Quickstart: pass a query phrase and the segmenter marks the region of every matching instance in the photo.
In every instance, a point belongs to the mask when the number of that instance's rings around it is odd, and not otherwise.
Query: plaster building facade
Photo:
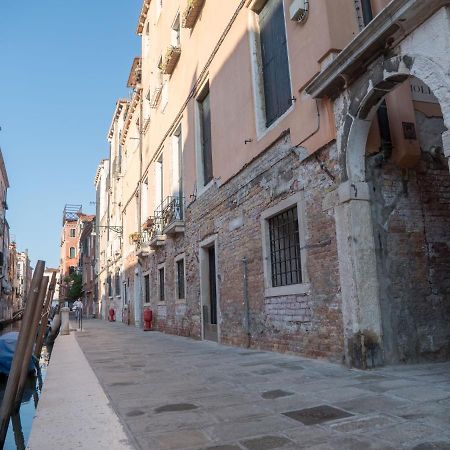
[[[98,303],[97,290],[95,282],[96,234],[95,223],[95,215],[90,215],[80,214],[77,225],[80,234],[79,243],[79,272],[82,277],[82,290],[83,312],[86,317],[98,317],[99,310]]]
[[[7,193],[9,186],[9,181],[5,164],[2,152],[0,149],[0,319],[7,319],[11,317],[12,311],[11,298],[12,290],[12,286],[8,271],[9,265],[10,232],[8,222],[6,218],[6,211],[8,210],[7,197]]]
[[[77,270],[79,263],[79,242],[80,232],[79,227],[77,227],[79,216],[82,210],[81,205],[66,205],[63,211],[63,215],[60,248],[60,276],[61,280],[60,291],[60,295],[61,299],[65,299],[68,292],[68,286],[65,280],[69,275]]]
[[[129,101],[118,102],[109,134],[112,161],[121,156],[120,177],[112,177],[113,164],[97,173],[97,198],[111,225],[120,226],[121,239],[99,238],[100,269],[107,275],[119,270],[121,291],[106,296],[100,277],[98,287],[124,320],[141,327],[144,308],[153,310],[153,326],[161,331],[228,344],[292,352],[339,361],[361,368],[390,363],[448,359],[450,355],[450,293],[449,176],[450,64],[449,0],[343,0],[307,2],[287,0],[233,0],[221,2],[220,15],[214,2],[144,0],[136,33],[142,38],[142,53],[133,63],[128,84],[134,91]]]
[[[109,160],[105,159],[98,166],[94,183],[96,191],[96,233],[97,237],[96,244],[95,277],[95,282],[97,286],[99,303],[98,307],[100,317],[104,319],[106,318],[109,305],[108,304],[107,279],[108,275],[107,264],[107,257],[108,235],[106,232],[108,224],[109,178]]]
[[[28,253],[28,249],[23,252],[17,252],[17,268],[18,286],[17,284],[18,293],[17,291],[18,302],[21,308],[25,305],[27,297],[31,284],[32,274],[32,270]]]

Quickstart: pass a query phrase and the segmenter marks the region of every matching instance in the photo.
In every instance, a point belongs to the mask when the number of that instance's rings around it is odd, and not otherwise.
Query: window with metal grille
[[[184,259],[181,259],[176,262],[177,270],[177,295],[178,299],[184,299],[185,297],[185,285],[184,278],[185,276]]]
[[[159,298],[160,302],[164,302],[165,300],[165,272],[164,268],[160,268],[159,271]]]
[[[298,217],[297,212],[297,205],[273,217],[268,220],[269,226],[270,249],[271,261],[271,273],[272,287],[284,286],[302,283],[300,246]]]
[[[266,119],[266,126],[268,127],[280,117],[292,104],[292,95],[291,90],[285,22],[283,4],[283,0],[269,0],[259,14],[259,21],[261,53]]]

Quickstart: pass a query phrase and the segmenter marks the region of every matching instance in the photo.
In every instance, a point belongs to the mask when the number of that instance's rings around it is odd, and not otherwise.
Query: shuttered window
[[[288,60],[286,32],[283,5],[282,0],[269,0],[259,15],[259,20],[261,51],[263,83],[264,89],[266,121],[267,128],[286,111],[291,106],[292,98]]]
[[[203,176],[204,185],[208,184],[208,182],[212,180],[213,176],[212,154],[211,135],[211,121],[210,98],[209,90],[198,100],[199,106],[201,129],[201,146],[202,154]]]

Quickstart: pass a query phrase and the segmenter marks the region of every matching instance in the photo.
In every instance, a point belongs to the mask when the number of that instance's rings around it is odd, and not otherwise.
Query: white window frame
[[[252,88],[254,103],[256,133],[257,141],[261,140],[271,131],[278,126],[281,121],[295,109],[295,102],[277,119],[267,128],[266,123],[265,98],[264,89],[264,83],[262,69],[262,62],[259,23],[259,14],[268,2],[273,0],[251,0],[248,5],[249,12],[248,19],[249,41],[251,57]],[[289,41],[287,38],[287,25],[285,22],[285,27],[287,47],[289,73],[291,89],[291,93],[296,92],[292,83],[292,73],[289,52]],[[280,0],[283,4],[283,10],[285,10],[284,0]]]
[[[155,13],[156,21],[157,23],[159,19],[160,18],[163,6],[163,0],[156,0],[156,9]]]
[[[182,304],[186,303],[186,262],[185,253],[184,253],[177,255],[174,259],[174,263],[175,285],[175,300],[177,304]],[[179,299],[178,296],[178,270],[177,263],[182,260],[184,260],[184,272],[183,276],[184,280],[184,294],[185,294],[183,299]]]
[[[183,177],[182,168],[180,165],[179,151],[180,139],[182,142],[183,136],[182,131],[182,127],[181,122],[176,128],[174,133],[171,136],[172,160],[172,196],[176,196],[180,194],[180,176]],[[181,153],[181,160],[183,157],[183,142],[180,143],[182,148]],[[182,167],[182,160],[181,165]]]
[[[206,89],[208,89],[210,95],[211,94],[209,80],[206,80],[197,94],[195,100],[195,146],[196,164],[197,196],[198,198],[207,191],[214,185],[218,185],[218,180],[214,176],[205,186],[204,181],[204,176],[202,138],[202,120],[200,106],[199,107],[200,100],[204,95]],[[214,170],[214,158],[213,160],[213,172]]]
[[[310,289],[309,279],[306,267],[307,259],[306,240],[307,240],[305,208],[304,201],[304,193],[301,191],[280,202],[276,205],[262,212],[261,217],[262,244],[263,256],[264,279],[265,297],[270,297],[305,294],[309,293]],[[302,278],[302,283],[275,287],[272,286],[272,276],[270,244],[269,219],[297,205],[299,233],[300,251],[300,255]]]
[[[181,18],[180,11],[177,11],[177,12],[171,26],[171,45],[174,47],[180,47],[181,49]]]

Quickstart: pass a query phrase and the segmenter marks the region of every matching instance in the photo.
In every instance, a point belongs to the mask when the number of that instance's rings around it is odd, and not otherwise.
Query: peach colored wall
[[[208,77],[210,85],[214,176],[224,182],[235,174],[247,163],[263,151],[285,130],[289,129],[293,145],[298,144],[311,135],[302,145],[309,152],[313,152],[335,138],[334,120],[329,102],[325,101],[318,104],[302,92],[305,85],[320,71],[321,63],[331,52],[342,49],[353,37],[358,30],[353,0],[316,1],[312,6],[309,19],[304,26],[290,21],[288,10],[291,1],[284,0],[291,76],[292,93],[296,100],[289,112],[277,123],[261,136],[258,136],[254,101],[251,53],[252,21],[253,12],[246,6],[242,9],[209,68]],[[164,158],[165,195],[170,195],[172,186],[171,143],[168,136],[178,114],[183,133],[184,189],[186,198],[196,190],[195,132],[196,128],[195,99],[191,98],[183,110],[184,104],[194,84],[239,4],[240,0],[228,0],[220,3],[220,14],[217,2],[206,1],[198,21],[192,30],[181,28],[181,56],[172,76],[163,76],[168,85],[168,103],[163,110],[161,101],[157,109],[144,108],[150,115],[150,122],[144,137],[144,171],[148,168],[149,180],[155,172],[155,159],[162,151]],[[165,1],[160,17],[155,17],[156,2],[151,2],[143,37],[142,83],[144,102],[148,91],[151,96],[158,77],[157,63],[171,41],[171,26],[178,10],[183,11],[188,1]],[[130,183],[124,181],[123,193],[125,203],[133,195],[137,182],[130,177]],[[149,210],[155,207],[157,202],[154,182],[149,181]],[[135,156],[129,156],[130,164],[137,165]],[[317,106],[320,112],[320,129],[318,130]],[[149,22],[149,38],[144,35]],[[252,139],[251,143],[244,145],[246,139]]]
[[[61,266],[63,277],[68,275],[70,266],[78,267],[78,256],[79,234],[76,221],[70,222],[65,222],[62,232],[61,260],[62,262]],[[73,247],[76,249],[76,258],[70,258],[70,248]],[[75,237],[70,237],[70,230],[75,228]]]

